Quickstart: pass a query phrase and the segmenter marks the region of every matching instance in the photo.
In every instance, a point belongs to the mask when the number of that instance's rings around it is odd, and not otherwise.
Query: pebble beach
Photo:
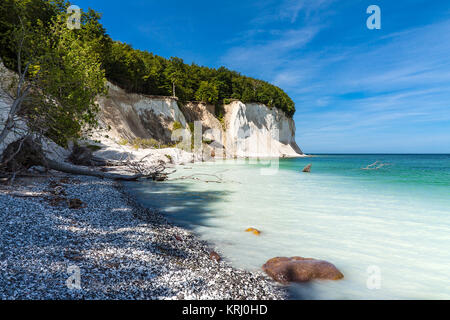
[[[234,268],[225,260],[219,259],[220,250],[201,240],[190,231],[174,225],[158,212],[140,206],[117,182],[95,178],[54,174],[46,177],[32,178],[22,178],[16,181],[13,186],[0,185],[0,300],[23,299],[69,299],[160,300],[221,299],[245,300],[286,299],[286,291],[261,272],[250,272]],[[66,283],[78,275],[79,287],[75,288]]]

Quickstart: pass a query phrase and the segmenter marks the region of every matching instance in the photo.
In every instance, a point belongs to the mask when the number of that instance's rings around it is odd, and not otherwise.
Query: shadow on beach
[[[159,211],[172,222],[176,224],[192,230],[193,226],[204,226],[213,227],[206,222],[211,215],[218,215],[211,208],[211,204],[218,202],[224,202],[231,192],[227,191],[193,191],[189,190],[189,184],[185,183],[163,182],[153,182],[152,181],[137,183],[124,183],[125,188],[142,206]]]

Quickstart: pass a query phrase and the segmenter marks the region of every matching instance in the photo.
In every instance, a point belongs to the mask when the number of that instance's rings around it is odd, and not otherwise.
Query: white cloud
[[[223,63],[232,68],[241,71],[261,70],[262,67],[265,72],[271,73],[278,68],[282,67],[289,60],[289,56],[291,52],[302,48],[311,41],[318,32],[319,28],[315,26],[288,30],[281,32],[282,31],[271,30],[271,39],[256,43],[245,44],[231,48],[222,58]]]
[[[230,48],[220,60],[229,67],[245,73],[254,74],[256,70],[268,80],[275,78],[281,79],[288,76],[289,71],[277,75],[278,71],[295,58],[294,54],[309,44],[324,27],[316,17],[323,15],[325,9],[336,0],[289,0],[279,1],[270,0],[259,3],[259,11],[253,13],[254,18],[249,21],[249,29],[244,31],[231,42],[239,44]],[[303,18],[301,23],[296,23],[301,15]]]

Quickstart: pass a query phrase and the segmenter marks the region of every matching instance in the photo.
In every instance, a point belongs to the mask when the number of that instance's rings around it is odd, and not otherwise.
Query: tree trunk
[[[118,174],[108,173],[81,168],[79,168],[52,160],[46,159],[49,168],[55,170],[63,172],[77,175],[81,175],[90,176],[108,179],[124,181],[135,181],[143,176],[142,174],[132,175],[124,175]]]
[[[135,181],[140,178],[146,176],[142,174],[130,175],[126,175],[103,172],[75,166],[49,159],[45,156],[40,144],[30,136],[27,136],[8,145],[8,147],[3,152],[0,163],[1,167],[0,169],[6,173],[16,174],[27,170],[33,166],[40,166],[62,172],[78,175],[83,175],[115,180],[131,181]]]

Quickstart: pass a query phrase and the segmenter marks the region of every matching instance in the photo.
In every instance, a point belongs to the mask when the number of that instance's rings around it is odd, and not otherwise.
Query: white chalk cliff
[[[168,144],[171,140],[172,129],[175,122],[179,122],[185,128],[187,123],[184,116],[178,106],[176,99],[169,97],[158,97],[127,93],[120,88],[112,84],[108,83],[109,92],[107,97],[102,97],[97,101],[101,108],[100,121],[105,125],[110,127],[112,137],[119,137],[130,140],[137,138],[142,138],[144,139],[153,138]]]
[[[99,130],[94,137],[96,141],[100,140],[103,147],[97,154],[106,158],[121,160],[130,156],[134,159],[140,159],[147,156],[148,152],[144,150],[136,150],[129,146],[124,146],[117,143],[122,139],[132,141],[137,138],[148,139],[153,138],[164,144],[174,144],[174,138],[181,138],[175,129],[181,126],[186,143],[179,148],[152,149],[152,156],[146,159],[151,162],[168,161],[175,163],[186,163],[195,160],[208,160],[212,158],[235,157],[294,157],[303,156],[302,152],[295,142],[295,122],[276,107],[271,109],[262,104],[245,104],[239,101],[235,101],[223,106],[224,115],[221,121],[215,116],[215,106],[197,102],[192,102],[185,104],[178,103],[177,99],[172,97],[151,96],[129,93],[108,82],[109,91],[108,96],[99,98],[96,102],[100,105],[99,121],[105,130]],[[202,127],[203,143],[200,154],[192,154],[190,149],[191,145],[191,133],[188,123],[201,122]],[[2,90],[0,85],[0,113],[0,129],[2,128],[12,102]],[[67,151],[49,142],[53,147],[47,148],[51,158],[65,158]],[[0,63],[0,84],[8,84],[7,78],[14,77],[14,73],[6,69]],[[0,147],[0,151],[20,136],[20,132],[9,134],[4,144]],[[23,129],[17,128],[25,132],[28,128],[23,121],[19,121],[17,125]]]
[[[203,138],[208,141],[209,145],[203,145],[203,152],[221,159],[221,155],[216,151],[224,148],[226,157],[296,157],[304,155],[295,142],[295,124],[292,118],[287,117],[284,112],[276,108],[269,109],[266,105],[253,103],[245,104],[239,101],[234,101],[224,107],[224,116],[222,122],[215,117],[215,106],[197,102],[192,102],[185,105],[179,105],[176,98],[166,97],[158,97],[127,93],[116,86],[109,84],[109,95],[98,100],[101,110],[100,116],[101,122],[110,128],[110,136],[117,139],[154,138],[166,144],[172,142],[174,124],[178,123],[184,128],[189,129],[187,124],[197,121],[201,121]]]
[[[228,152],[239,157],[292,157],[299,156],[302,152],[295,142],[295,124],[292,118],[287,117],[284,112],[276,108],[269,109],[268,107],[262,104],[245,104],[239,101],[235,101],[225,107],[225,123],[226,127],[225,136],[225,147]]]

